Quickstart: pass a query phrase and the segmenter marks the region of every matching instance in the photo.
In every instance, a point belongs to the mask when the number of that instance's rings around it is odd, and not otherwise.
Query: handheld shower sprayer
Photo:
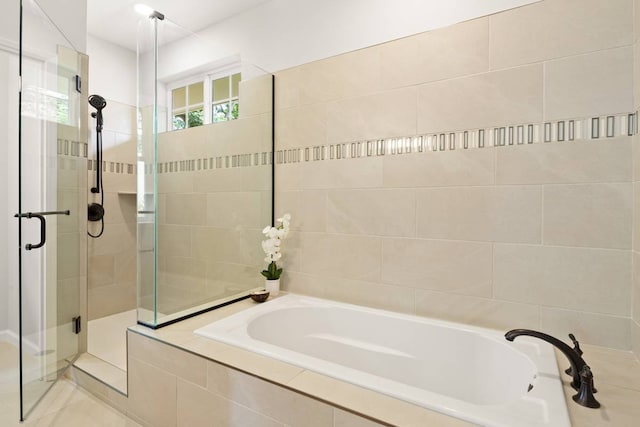
[[[100,193],[102,202],[89,204],[88,209],[88,220],[92,222],[101,221],[102,225],[100,233],[95,236],[88,231],[88,236],[95,238],[100,237],[104,231],[104,196],[102,176],[102,138],[103,118],[102,111],[107,105],[106,101],[101,95],[89,95],[88,103],[97,110],[90,115],[96,119],[96,185],[90,189],[91,193],[95,194]]]
[[[96,169],[96,186],[91,188],[91,193],[99,193],[101,190],[101,181],[102,149],[102,134],[103,120],[102,111],[107,105],[106,101],[101,95],[89,95],[88,101],[90,105],[96,109],[96,111],[91,113],[91,116],[96,119],[96,136],[97,140],[96,153],[96,159],[98,167]]]

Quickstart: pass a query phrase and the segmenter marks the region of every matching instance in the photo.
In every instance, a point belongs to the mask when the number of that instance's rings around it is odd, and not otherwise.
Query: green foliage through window
[[[205,93],[204,89],[206,81],[202,81],[172,89],[171,93],[172,101],[172,129],[177,130],[200,126],[209,122],[213,123],[239,119],[239,85],[241,78],[240,73],[211,80],[209,93]],[[208,105],[211,110],[209,118],[204,115]]]

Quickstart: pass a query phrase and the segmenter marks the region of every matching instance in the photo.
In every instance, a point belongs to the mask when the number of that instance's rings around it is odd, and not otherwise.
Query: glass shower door
[[[20,359],[20,415],[23,420],[78,353],[79,343],[80,284],[86,275],[82,269],[86,242],[86,231],[82,234],[82,225],[86,218],[86,174],[86,138],[82,137],[81,118],[88,111],[83,106],[81,71],[86,65],[85,57],[79,54],[33,0],[22,0],[19,60],[21,85],[19,95],[19,128],[16,158],[19,159],[14,176],[17,181],[18,262]]]

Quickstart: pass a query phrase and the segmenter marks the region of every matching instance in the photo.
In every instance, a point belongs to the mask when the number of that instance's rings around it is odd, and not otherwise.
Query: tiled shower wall
[[[88,314],[89,320],[95,319],[136,308],[136,177],[135,173],[136,153],[136,107],[107,99],[107,105],[103,112],[104,117],[103,140],[103,171],[105,222],[104,233],[98,239],[88,238]],[[89,118],[90,134],[88,184],[89,188],[95,186],[95,148],[96,144],[95,119]],[[100,222],[88,224],[90,232],[96,236],[100,231]],[[89,202],[100,202],[100,196],[89,193]]]
[[[633,193],[632,141],[637,129],[634,99],[634,0],[547,0],[528,6],[279,72],[276,76],[276,215],[291,212],[293,232],[285,243],[283,287],[296,292],[506,330],[514,327],[535,328],[562,337],[573,331],[583,342],[631,350],[633,330],[638,336],[638,316],[632,321],[632,253]]]
[[[633,188],[634,198],[633,241],[633,290],[632,321],[631,325],[632,331],[632,349],[636,357],[640,358],[640,181],[640,135],[636,134],[633,140]],[[634,104],[636,109],[640,109],[640,0],[634,0],[634,7]]]

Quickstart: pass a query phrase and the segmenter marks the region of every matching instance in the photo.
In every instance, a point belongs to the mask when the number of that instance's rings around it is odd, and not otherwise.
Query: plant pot
[[[265,290],[268,291],[271,296],[277,296],[279,292],[280,288],[280,279],[276,279],[274,280],[265,280]]]

